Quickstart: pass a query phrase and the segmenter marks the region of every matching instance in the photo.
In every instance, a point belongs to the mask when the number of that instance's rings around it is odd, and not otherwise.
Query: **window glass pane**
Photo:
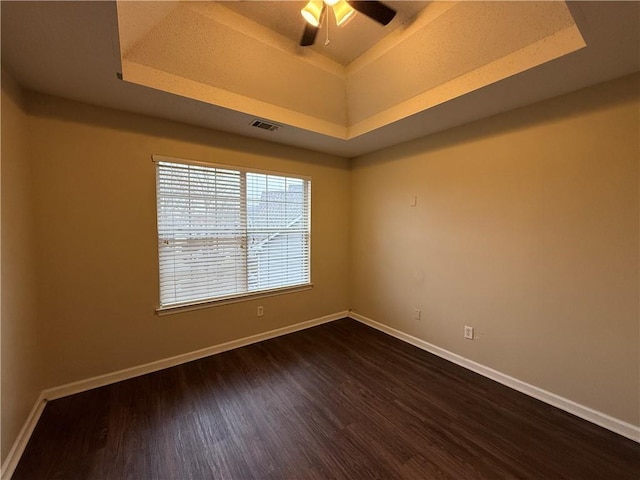
[[[248,290],[260,290],[309,282],[308,254],[309,236],[308,210],[305,206],[307,194],[304,180],[274,175],[247,173],[247,195],[250,200],[247,211],[248,225]]]
[[[304,179],[216,167],[159,161],[157,167],[158,234],[161,307],[227,297],[309,283],[310,279],[309,259],[310,225],[309,216],[310,182]]]

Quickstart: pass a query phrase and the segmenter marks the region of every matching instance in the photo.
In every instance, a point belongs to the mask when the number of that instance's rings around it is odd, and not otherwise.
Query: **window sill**
[[[196,310],[254,300],[269,297],[306,291],[313,289],[313,283],[292,287],[288,287],[271,290],[212,300],[162,307],[156,309],[157,316],[163,316]]]

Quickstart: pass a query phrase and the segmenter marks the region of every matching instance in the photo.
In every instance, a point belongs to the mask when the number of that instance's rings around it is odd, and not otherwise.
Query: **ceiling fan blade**
[[[300,46],[312,46],[315,41],[319,28],[320,27],[315,27],[305,21],[305,28],[300,42]]]
[[[353,0],[352,1],[348,0],[347,3],[355,10],[383,25],[387,25],[396,15],[396,11],[380,2],[372,0],[359,1]]]
[[[311,46],[315,41],[318,31],[323,20],[326,12],[326,6],[323,1],[322,8],[319,15],[319,26],[314,26],[310,24],[305,20],[305,28],[300,42],[300,46]]]

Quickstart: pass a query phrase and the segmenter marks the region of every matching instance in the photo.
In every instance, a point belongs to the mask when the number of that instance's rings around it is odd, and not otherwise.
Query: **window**
[[[280,289],[310,285],[310,179],[273,173],[252,171],[225,166],[204,164],[154,156],[157,170],[157,211],[161,309],[269,292]]]

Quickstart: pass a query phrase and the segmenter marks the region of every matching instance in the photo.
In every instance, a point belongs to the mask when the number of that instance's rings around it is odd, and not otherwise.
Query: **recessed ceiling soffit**
[[[123,80],[245,113],[280,124],[289,125],[342,139],[350,139],[410,116],[573,52],[586,45],[566,4],[561,2],[386,2],[400,13],[386,28],[362,16],[345,26],[331,38],[330,49],[324,50],[321,42],[310,50],[299,46],[297,32],[301,33],[304,25],[299,11],[304,2],[213,2],[157,1],[137,2],[117,1],[118,23]]]

